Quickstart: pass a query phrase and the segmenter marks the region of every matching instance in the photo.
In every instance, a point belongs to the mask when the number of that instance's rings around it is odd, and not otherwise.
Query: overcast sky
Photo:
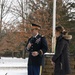
[[[8,21],[13,22],[11,21],[16,20],[16,22],[21,20],[20,16],[19,18],[16,18],[13,14],[9,12],[3,20],[6,24]],[[9,0],[9,4],[11,1],[13,1],[12,5],[13,7],[13,5],[18,6],[17,0],[13,0]],[[75,2],[75,0],[69,0],[70,1]],[[74,13],[75,9],[72,9],[72,13],[73,11]],[[67,1],[69,1],[67,0],[65,0]]]

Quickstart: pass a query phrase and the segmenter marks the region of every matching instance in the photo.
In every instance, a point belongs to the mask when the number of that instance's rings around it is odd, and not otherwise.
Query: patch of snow
[[[0,75],[27,75],[27,68],[28,58],[25,59],[19,58],[14,57],[16,58],[7,57],[9,58],[5,57],[1,57],[0,62]]]

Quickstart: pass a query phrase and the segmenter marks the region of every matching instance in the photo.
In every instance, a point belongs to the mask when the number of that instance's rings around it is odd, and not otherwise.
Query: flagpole
[[[53,31],[52,44],[52,52],[55,52],[56,40],[55,32],[56,24],[56,0],[52,0],[54,1],[53,4]]]

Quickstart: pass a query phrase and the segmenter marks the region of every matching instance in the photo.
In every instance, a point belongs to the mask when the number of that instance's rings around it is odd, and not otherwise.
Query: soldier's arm
[[[32,38],[29,38],[26,44],[25,50],[26,49],[28,51],[29,51],[29,47],[28,47],[30,44],[30,39]]]
[[[48,48],[47,42],[45,37],[42,37],[41,39],[42,43],[41,41],[41,47],[40,54],[43,54],[47,52]]]

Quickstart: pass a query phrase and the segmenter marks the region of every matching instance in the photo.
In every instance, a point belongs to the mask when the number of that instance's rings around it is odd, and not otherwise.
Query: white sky
[[[6,23],[9,21],[10,24],[14,19],[14,23],[16,19],[16,23],[17,22],[21,20],[20,16],[19,18],[15,18],[17,17],[12,14],[12,13],[8,13],[4,19],[2,20]],[[13,5],[18,6],[17,0],[13,0],[9,0],[9,4],[11,1],[13,1],[12,5],[13,7]],[[70,2],[75,2],[75,0],[67,0]],[[75,9],[70,10],[73,12],[75,11]],[[20,9],[20,8],[19,7],[19,9]]]

